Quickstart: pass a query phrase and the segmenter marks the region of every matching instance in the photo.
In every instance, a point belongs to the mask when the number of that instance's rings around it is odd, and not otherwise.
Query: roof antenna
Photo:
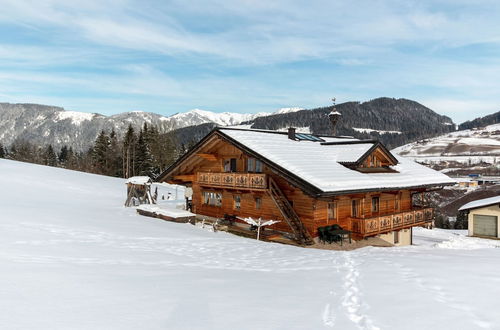
[[[333,106],[332,110],[328,115],[330,121],[331,131],[333,136],[337,135],[336,134],[336,127],[337,123],[339,120],[341,115],[336,109],[336,97],[332,98]]]

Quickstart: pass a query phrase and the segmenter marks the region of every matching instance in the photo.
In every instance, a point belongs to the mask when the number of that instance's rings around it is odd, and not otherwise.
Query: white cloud
[[[448,111],[466,108],[449,102],[457,95],[474,101],[475,110],[486,105],[489,110],[498,100],[500,66],[496,52],[484,53],[480,58],[473,56],[455,57],[454,52],[465,46],[474,47],[477,43],[488,42],[498,51],[500,38],[499,3],[477,1],[441,2],[361,1],[352,2],[328,1],[311,2],[278,0],[274,1],[243,0],[144,2],[121,0],[107,1],[89,0],[82,2],[56,0],[40,1],[2,0],[0,22],[17,26],[37,40],[0,45],[0,82],[3,94],[20,95],[27,90],[33,95],[67,92],[66,99],[75,99],[72,89],[98,99],[104,93],[141,98],[142,104],[153,105],[147,98],[160,99],[169,104],[217,108],[226,107],[265,109],[281,104],[297,104],[305,107],[326,104],[332,95],[349,95],[350,100],[389,95],[428,100]],[[176,62],[193,68],[184,74],[175,71]],[[306,64],[289,65],[299,61],[316,63],[308,68]]]
[[[436,41],[446,44],[464,45],[486,40],[490,42],[498,40],[500,24],[495,14],[495,5],[483,6],[479,2],[464,8],[460,15],[455,15],[453,5],[437,10],[432,3],[413,5],[403,2],[387,1],[383,2],[363,1],[352,3],[327,1],[310,3],[283,1],[204,1],[161,3],[153,5],[147,2],[109,1],[103,2],[92,0],[81,3],[62,1],[25,2],[8,0],[3,3],[1,19],[31,26],[38,29],[48,24],[58,26],[57,34],[67,32],[78,38],[103,45],[150,51],[174,55],[187,53],[206,54],[245,62],[251,64],[288,62],[302,59],[338,56],[346,57],[350,50],[360,47],[376,50],[403,42],[420,43],[428,41]],[[492,12],[481,16],[476,15],[476,6]],[[206,20],[205,26],[196,20]],[[210,25],[217,25],[218,29],[210,29]],[[208,29],[198,28],[200,24]]]

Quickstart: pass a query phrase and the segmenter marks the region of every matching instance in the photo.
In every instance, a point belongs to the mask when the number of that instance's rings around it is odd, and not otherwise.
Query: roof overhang
[[[456,183],[452,183],[446,182],[448,183],[440,183],[420,185],[408,186],[393,187],[377,188],[359,189],[353,190],[331,191],[323,192],[316,197],[333,197],[341,195],[355,194],[358,193],[381,192],[386,192],[398,190],[437,190],[441,189],[445,186],[450,186]]]

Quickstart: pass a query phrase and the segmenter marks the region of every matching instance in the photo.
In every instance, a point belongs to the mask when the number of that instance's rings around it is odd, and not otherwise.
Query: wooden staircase
[[[269,176],[269,187],[268,192],[275,203],[288,224],[291,228],[295,236],[295,240],[302,245],[311,245],[315,243],[312,238],[304,226],[300,219],[282,191],[273,179]]]

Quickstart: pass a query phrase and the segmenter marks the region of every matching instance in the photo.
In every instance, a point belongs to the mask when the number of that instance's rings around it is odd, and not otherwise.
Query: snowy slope
[[[392,151],[398,154],[425,163],[438,163],[442,161],[455,161],[460,163],[471,164],[482,162],[493,164],[500,161],[500,124],[496,124],[477,129],[457,131],[429,139],[422,140],[399,147]]]
[[[255,241],[220,232],[214,233],[186,224],[179,224],[138,216],[133,209],[122,207],[125,197],[124,180],[4,160],[0,159],[1,204],[0,229],[0,280],[2,284],[0,299],[0,328],[7,329],[311,329],[497,329],[500,322],[497,300],[500,290],[498,275],[499,271],[500,242],[465,237],[462,232],[418,230],[414,242],[420,245],[403,248],[366,248],[350,252],[323,251]]]

